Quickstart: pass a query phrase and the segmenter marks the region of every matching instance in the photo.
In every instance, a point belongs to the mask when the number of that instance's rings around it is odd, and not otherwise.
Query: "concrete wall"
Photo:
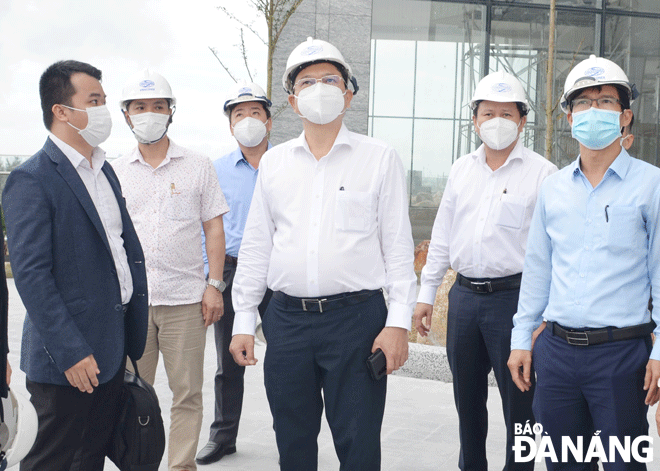
[[[370,77],[370,56],[372,0],[304,0],[288,22],[277,45],[273,62],[273,110],[287,103],[287,96],[281,85],[281,79],[286,67],[286,61],[291,51],[310,36],[330,42],[338,48],[351,68],[360,88],[344,118],[344,122],[350,130],[363,134],[367,133],[368,102]],[[300,119],[287,104],[286,108],[274,121],[270,137],[273,144],[278,144],[297,136],[303,131]]]

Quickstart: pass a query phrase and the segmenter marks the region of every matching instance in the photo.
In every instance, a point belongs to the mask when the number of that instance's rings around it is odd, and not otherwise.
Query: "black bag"
[[[154,388],[139,376],[136,363],[131,359],[135,372],[125,371],[121,402],[120,413],[112,435],[107,454],[114,464],[122,471],[157,471],[163,456],[165,448],[165,435],[161,411]]]

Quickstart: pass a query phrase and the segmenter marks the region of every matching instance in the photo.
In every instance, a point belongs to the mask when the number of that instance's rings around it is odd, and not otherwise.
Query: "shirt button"
[[[580,301],[575,301],[575,305],[580,305]]]
[[[593,221],[591,219],[587,219],[587,223],[591,223]]]
[[[589,250],[589,246],[584,246],[584,249],[588,251]]]
[[[582,278],[585,278],[586,275],[584,274],[580,274],[581,279]]]

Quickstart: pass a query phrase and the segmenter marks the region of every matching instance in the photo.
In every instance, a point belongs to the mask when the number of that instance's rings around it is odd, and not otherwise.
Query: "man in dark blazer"
[[[103,470],[106,445],[117,417],[126,355],[136,360],[142,356],[147,330],[147,288],[143,252],[125,205],[118,179],[98,145],[109,136],[111,123],[101,82],[101,71],[88,64],[75,61],[61,61],[49,66],[40,79],[40,92],[44,123],[51,133],[42,149],[10,174],[3,195],[9,251],[17,289],[27,310],[21,349],[21,368],[27,375],[26,385],[38,414],[39,428],[35,444],[21,464],[21,470],[58,469]]]

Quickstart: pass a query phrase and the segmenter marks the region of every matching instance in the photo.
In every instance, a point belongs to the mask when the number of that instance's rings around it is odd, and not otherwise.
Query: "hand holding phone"
[[[366,362],[371,375],[374,380],[379,380],[386,375],[387,371],[387,362],[386,357],[383,351],[379,347],[373,354],[369,356]]]

